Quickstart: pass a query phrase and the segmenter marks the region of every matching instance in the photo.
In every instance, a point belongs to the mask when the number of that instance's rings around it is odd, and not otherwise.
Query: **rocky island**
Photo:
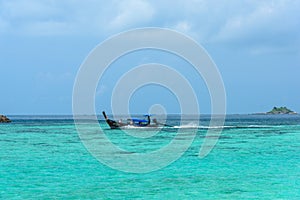
[[[7,117],[3,115],[0,115],[0,123],[8,123],[12,121]]]
[[[264,114],[297,114],[297,113],[291,110],[286,107],[274,107],[272,110]]]

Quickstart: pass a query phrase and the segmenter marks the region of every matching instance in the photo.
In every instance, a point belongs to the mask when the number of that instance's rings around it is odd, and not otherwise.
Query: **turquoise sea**
[[[142,174],[128,173],[112,169],[95,159],[84,146],[77,133],[72,116],[8,116],[14,121],[9,124],[0,124],[0,199],[296,199],[300,199],[300,115],[227,115],[225,124],[222,134],[213,150],[205,157],[201,159],[198,156],[199,149],[205,136],[210,116],[201,117],[196,137],[191,145],[181,158],[164,168],[153,172]],[[157,137],[139,138],[125,136],[123,130],[109,130],[104,120],[100,120],[100,125],[108,137],[117,145],[121,145],[131,151],[150,151],[169,143],[176,134],[178,129],[170,127],[160,130]],[[179,126],[180,116],[168,116],[167,124]],[[141,129],[127,130],[127,132],[133,131],[137,134],[148,134],[149,130]],[[193,128],[187,128],[183,130],[188,134]]]

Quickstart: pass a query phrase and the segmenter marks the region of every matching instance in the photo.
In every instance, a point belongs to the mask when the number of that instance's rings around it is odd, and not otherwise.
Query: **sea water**
[[[166,127],[158,131],[157,135],[150,137],[142,137],[152,131],[147,129],[110,130],[103,119],[99,121],[101,127],[108,138],[128,151],[137,152],[151,152],[168,144],[176,135],[180,128],[185,134],[196,130],[196,136],[191,145],[178,160],[159,170],[147,173],[129,173],[113,169],[97,160],[83,144],[78,134],[72,116],[9,116],[14,121],[9,124],[0,124],[0,199],[7,199],[300,199],[300,115],[281,115],[277,116],[261,115],[228,115],[220,137],[216,145],[210,153],[204,158],[199,158],[199,150],[207,133],[210,117],[206,116],[200,118],[199,125],[193,127],[193,123],[187,121],[180,125],[180,116],[168,116],[167,124],[178,127]],[[142,136],[140,138],[126,135],[131,131]]]

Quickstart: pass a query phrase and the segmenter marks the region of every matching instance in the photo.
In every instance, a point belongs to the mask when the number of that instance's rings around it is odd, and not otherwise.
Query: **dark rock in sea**
[[[265,114],[297,114],[297,113],[291,110],[286,107],[275,107],[270,111]]]
[[[0,115],[0,123],[10,123],[11,121],[9,118],[3,115]]]

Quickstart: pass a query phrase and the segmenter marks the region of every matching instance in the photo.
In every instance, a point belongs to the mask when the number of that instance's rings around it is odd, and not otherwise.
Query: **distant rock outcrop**
[[[275,107],[270,111],[265,114],[297,114],[297,113],[291,110],[286,107]]]
[[[5,116],[4,115],[0,115],[0,123],[7,123],[11,122],[11,120]]]

